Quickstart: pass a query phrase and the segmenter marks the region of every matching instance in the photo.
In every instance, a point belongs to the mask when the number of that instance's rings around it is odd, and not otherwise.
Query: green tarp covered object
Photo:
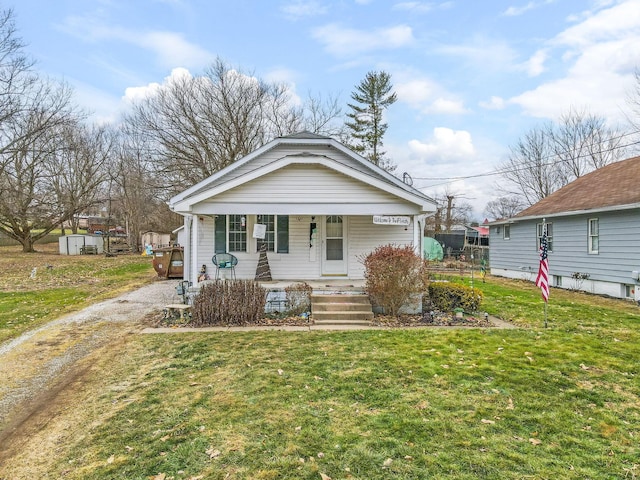
[[[429,237],[423,237],[423,250],[424,258],[431,261],[435,260],[440,262],[443,258],[444,254],[443,249],[440,243],[436,239]]]

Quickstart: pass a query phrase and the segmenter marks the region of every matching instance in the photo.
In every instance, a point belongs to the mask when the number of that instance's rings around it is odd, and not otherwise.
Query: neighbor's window
[[[551,252],[553,251],[553,223],[546,223],[547,235],[547,239],[548,251]],[[537,226],[537,250],[539,250],[543,231],[543,223],[538,223]]]
[[[597,254],[599,251],[599,218],[593,218],[588,220],[588,252],[591,254]]]
[[[264,239],[257,239],[257,249],[260,250],[262,245],[266,245],[267,251],[279,253],[289,253],[289,217],[286,215],[257,215],[256,221],[257,223],[266,225],[266,233]]]
[[[503,232],[503,239],[510,239],[510,225],[504,225]]]

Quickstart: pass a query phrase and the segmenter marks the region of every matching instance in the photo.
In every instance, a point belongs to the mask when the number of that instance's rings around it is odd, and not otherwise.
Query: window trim
[[[230,215],[227,215],[227,247],[229,252],[239,253],[246,252],[248,247],[247,236],[247,215],[241,214],[234,214]],[[231,229],[235,226],[239,226],[239,229]],[[232,240],[232,235],[238,236]],[[244,246],[244,249],[238,248]],[[236,217],[238,218],[231,218]]]
[[[510,225],[504,225],[503,228],[503,240],[509,240],[510,238]]]
[[[553,252],[553,222],[546,222],[547,230],[547,249],[548,253]],[[542,234],[542,227],[543,223],[537,223],[536,226],[536,251],[539,251],[541,242]]]
[[[588,246],[587,244],[589,254],[599,254],[599,217],[588,218],[588,234],[587,238]],[[592,222],[595,222],[596,228],[595,234],[593,233],[592,226]],[[595,238],[596,248],[593,248],[594,240]]]

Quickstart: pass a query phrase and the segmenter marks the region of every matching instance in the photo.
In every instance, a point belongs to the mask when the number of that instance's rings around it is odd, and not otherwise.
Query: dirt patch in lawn
[[[151,284],[113,299],[97,303],[79,312],[65,316],[24,334],[0,346],[0,465],[19,451],[24,441],[53,419],[57,411],[65,410],[65,398],[76,390],[75,385],[84,381],[89,367],[98,360],[103,352],[106,358],[113,356],[113,348],[130,334],[139,332],[145,324],[146,315],[154,315],[164,305],[175,301],[175,282],[165,281]],[[3,473],[0,466],[0,479]]]

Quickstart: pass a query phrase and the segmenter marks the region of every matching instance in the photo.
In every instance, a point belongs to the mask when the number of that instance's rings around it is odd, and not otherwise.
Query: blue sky
[[[363,0],[56,0],[22,0],[1,5],[14,10],[17,29],[39,70],[53,78],[66,80],[74,89],[78,103],[94,112],[93,119],[116,121],[129,104],[127,99],[144,93],[180,71],[197,75],[218,56],[233,66],[267,80],[284,81],[302,100],[309,95],[337,96],[345,107],[351,93],[369,70],[389,71],[399,100],[387,111],[388,132],[385,137],[385,150],[398,166],[397,175],[407,172],[414,176],[414,185],[432,196],[446,189],[474,206],[477,219],[482,220],[485,203],[496,197],[496,176],[476,176],[494,170],[518,139],[533,127],[575,108],[605,117],[612,126],[623,123],[628,97],[634,85],[634,73],[640,66],[640,0],[461,0],[441,1]]]

